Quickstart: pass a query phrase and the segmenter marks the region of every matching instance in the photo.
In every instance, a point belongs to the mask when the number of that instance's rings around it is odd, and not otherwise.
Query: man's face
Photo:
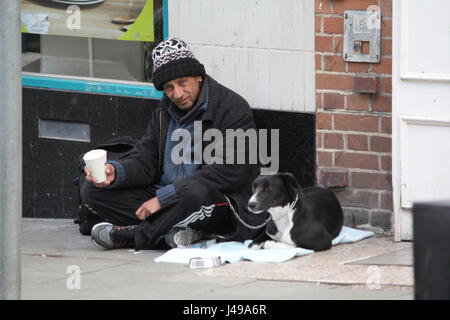
[[[181,110],[188,110],[194,106],[195,101],[196,101],[200,91],[200,84],[202,81],[202,76],[197,76],[195,77],[184,77],[175,79],[164,84],[163,89],[168,98]]]

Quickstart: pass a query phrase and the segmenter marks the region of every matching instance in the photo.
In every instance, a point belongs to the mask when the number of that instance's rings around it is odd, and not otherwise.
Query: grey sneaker
[[[113,224],[106,222],[96,224],[92,229],[91,234],[91,239],[94,245],[102,249],[135,248],[135,242],[134,238],[136,225],[130,226],[114,226]]]
[[[186,229],[175,228],[171,229],[168,234],[165,235],[165,240],[168,245],[173,248],[180,248],[187,247],[196,242],[202,240],[203,236],[203,232],[199,231],[200,230],[195,230],[189,227],[184,228]]]

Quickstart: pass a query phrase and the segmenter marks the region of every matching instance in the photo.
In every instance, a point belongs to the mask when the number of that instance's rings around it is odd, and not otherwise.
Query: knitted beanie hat
[[[161,42],[152,52],[153,66],[153,72],[152,79],[155,89],[162,91],[163,89],[163,85],[167,82],[181,77],[194,76],[205,76],[205,68],[194,56],[192,52],[184,41],[176,38],[170,38]]]

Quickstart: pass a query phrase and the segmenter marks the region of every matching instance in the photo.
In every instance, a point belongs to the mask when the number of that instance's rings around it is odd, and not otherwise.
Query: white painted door
[[[393,176],[395,241],[412,240],[412,207],[414,202],[450,200],[450,0],[394,0],[393,35],[394,46],[393,61]]]

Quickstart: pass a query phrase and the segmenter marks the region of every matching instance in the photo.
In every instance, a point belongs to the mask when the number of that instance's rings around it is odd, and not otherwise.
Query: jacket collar
[[[207,121],[213,121],[218,105],[219,99],[219,83],[210,76],[205,74],[205,78],[207,78],[208,86],[208,108],[203,113],[201,117],[202,120]]]

